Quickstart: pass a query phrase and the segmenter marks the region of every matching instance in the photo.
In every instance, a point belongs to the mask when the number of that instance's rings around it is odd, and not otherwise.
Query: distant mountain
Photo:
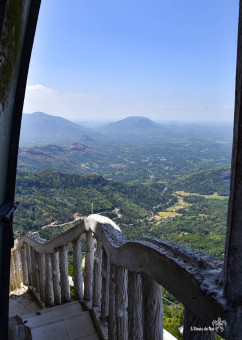
[[[81,142],[93,142],[96,140],[91,137],[87,135],[83,135],[80,139]]]
[[[182,123],[160,122],[158,123],[153,121],[146,117],[135,116],[131,116],[124,119],[109,124],[99,129],[99,131],[103,133],[106,138],[114,138],[121,140],[127,140],[131,143],[137,142],[141,139],[147,143],[159,140],[166,141],[174,139],[186,138],[196,138],[197,140],[206,138],[208,140],[215,140],[222,143],[231,143],[233,130],[232,124],[210,123],[190,123],[186,122]]]
[[[102,128],[102,132],[107,134],[128,135],[141,135],[154,132],[154,133],[161,132],[161,126],[148,118],[144,117],[136,116],[131,116],[124,119],[110,124],[105,127]]]
[[[45,145],[49,144],[66,145],[70,144],[74,142],[87,140],[90,130],[61,117],[49,115],[42,112],[36,112],[31,114],[23,114],[20,139],[20,146],[24,146]]]

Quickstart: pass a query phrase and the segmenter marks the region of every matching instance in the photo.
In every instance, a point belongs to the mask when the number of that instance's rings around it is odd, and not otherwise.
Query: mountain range
[[[133,116],[102,126],[97,127],[94,122],[93,128],[83,126],[61,117],[49,115],[42,112],[37,112],[30,114],[23,114],[20,141],[20,146],[25,147],[53,144],[56,145],[64,146],[79,142],[84,143],[97,143],[110,140],[129,140],[130,144],[141,140],[146,143],[153,142],[154,140],[163,141],[174,138],[183,138],[190,137],[199,138],[216,139],[230,142],[232,138],[232,125],[223,125],[215,124],[211,125],[186,123],[182,124],[167,123],[159,124],[146,117]]]
[[[54,116],[46,114],[42,112],[37,112],[30,114],[23,114],[21,130],[20,141],[20,146],[25,146],[44,145],[48,144],[67,145],[79,141],[84,141],[89,138],[90,130],[81,126],[61,117]]]
[[[119,121],[108,124],[98,128],[87,128],[61,117],[49,115],[42,112],[35,112],[31,114],[23,114],[20,142],[20,146],[31,146],[53,144],[62,146],[78,142],[91,142],[98,138],[116,137],[125,136],[138,136],[160,134],[162,131],[162,127],[148,118],[137,116],[128,117]]]

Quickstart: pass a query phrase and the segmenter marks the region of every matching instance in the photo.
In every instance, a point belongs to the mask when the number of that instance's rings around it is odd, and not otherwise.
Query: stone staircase
[[[99,336],[93,324],[93,322],[88,311],[84,311],[79,301],[64,304],[48,308],[39,309],[39,306],[31,292],[30,292],[26,286],[15,291],[10,295],[9,308],[9,340],[45,340],[57,338],[53,340],[70,339],[84,339],[88,340],[107,339],[104,335]],[[163,340],[178,340],[164,329],[163,330]],[[100,331],[105,333],[105,327]]]
[[[10,292],[20,289],[25,285],[38,301],[39,304],[50,308],[30,311],[19,314],[20,306],[17,315],[11,321],[15,335],[11,340],[33,339],[40,340],[83,339],[99,339],[88,313],[83,311],[79,302],[65,303],[74,298],[88,308],[94,317],[98,332],[104,339],[146,339],[165,340],[174,338],[163,329],[163,310],[162,285],[179,301],[185,305],[184,331],[183,339],[213,340],[215,335],[213,331],[202,331],[207,326],[211,327],[215,320],[229,320],[228,311],[223,295],[223,262],[200,251],[155,238],[144,237],[133,241],[127,241],[118,226],[105,216],[91,215],[54,239],[47,241],[33,234],[28,234],[16,240],[11,256]],[[73,266],[73,287],[71,290],[68,269],[69,261]],[[193,327],[203,329],[197,333],[193,332]],[[230,334],[229,327],[226,334]],[[224,335],[222,330],[219,334]]]
[[[98,340],[100,339],[92,320],[89,311],[84,311],[79,301],[72,302],[49,308],[42,309],[34,313],[22,316],[13,317],[10,322],[10,340],[23,340],[21,339],[30,340],[74,340]]]

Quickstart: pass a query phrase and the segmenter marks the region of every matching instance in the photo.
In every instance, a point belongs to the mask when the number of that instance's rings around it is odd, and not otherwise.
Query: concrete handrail
[[[94,308],[99,308],[102,320],[109,320],[109,335],[110,339],[116,334],[122,334],[122,339],[135,338],[134,330],[134,323],[137,334],[143,333],[143,338],[150,338],[161,339],[162,335],[162,295],[161,286],[163,286],[181,302],[185,305],[185,334],[193,325],[212,325],[213,321],[219,318],[226,318],[226,302],[223,297],[222,262],[200,251],[158,239],[145,237],[132,241],[127,241],[118,226],[108,218],[98,215],[90,215],[77,225],[50,241],[42,239],[33,234],[29,234],[16,240],[12,253],[12,267],[16,271],[12,275],[11,283],[13,288],[24,282],[32,285],[47,305],[71,300],[68,273],[67,245],[72,242],[73,248],[74,290],[76,298],[83,299]],[[81,238],[86,236],[86,248],[84,282],[84,294],[83,296]],[[17,266],[23,268],[18,271]]]

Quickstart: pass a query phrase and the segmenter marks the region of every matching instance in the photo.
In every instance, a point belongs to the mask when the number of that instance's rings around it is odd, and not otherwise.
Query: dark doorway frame
[[[6,137],[0,138],[0,156],[5,155],[0,161],[4,162],[0,176],[4,177],[5,186],[0,187],[1,196],[0,207],[0,289],[1,293],[0,298],[0,339],[8,339],[9,283],[10,263],[11,247],[13,246],[12,215],[15,207],[14,202],[18,148],[24,98],[29,65],[35,33],[41,0],[0,0],[0,106],[0,124],[2,124],[3,131],[6,131]],[[12,49],[8,47],[11,41],[13,42]],[[14,51],[14,45],[18,47]],[[13,26],[15,30],[13,34]]]

